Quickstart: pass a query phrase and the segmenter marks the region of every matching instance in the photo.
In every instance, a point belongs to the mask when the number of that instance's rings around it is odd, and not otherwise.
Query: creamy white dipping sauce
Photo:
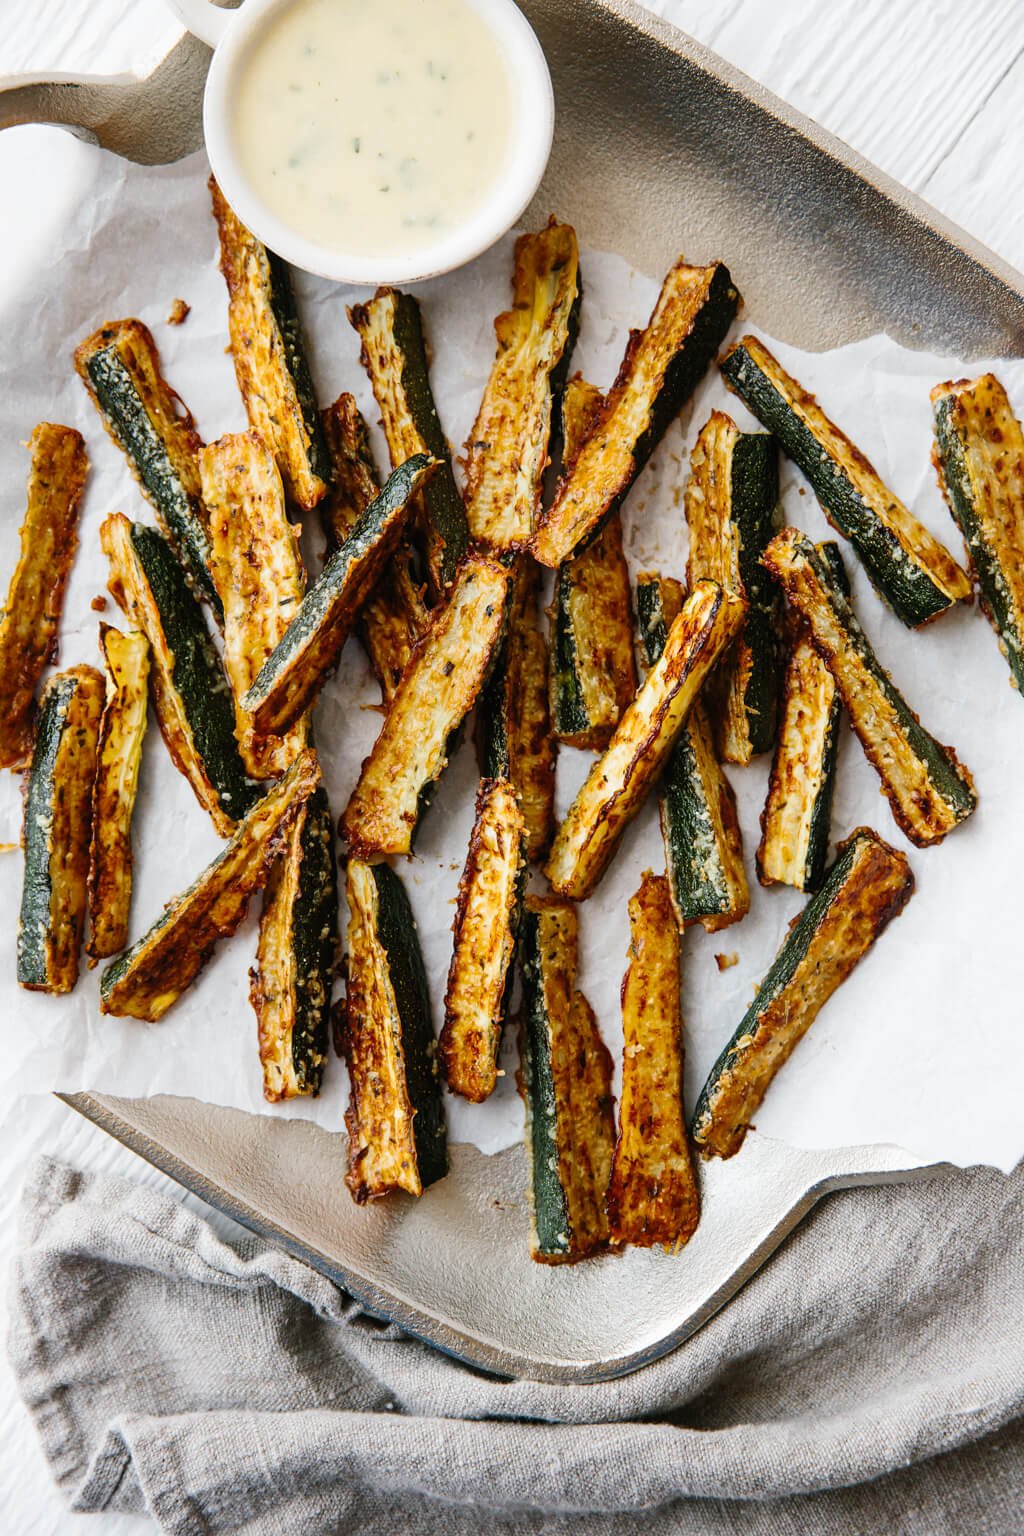
[[[269,210],[307,239],[357,256],[406,257],[426,250],[469,221],[493,191],[509,160],[513,117],[512,90],[505,59],[491,31],[462,0],[298,0],[262,28],[240,68],[234,104],[233,136],[243,173]]]

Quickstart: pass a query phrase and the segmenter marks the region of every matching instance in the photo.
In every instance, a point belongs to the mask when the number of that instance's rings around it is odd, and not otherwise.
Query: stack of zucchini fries
[[[99,623],[99,667],[51,673],[89,459],[79,433],[47,422],[35,428],[21,552],[0,624],[0,763],[27,772],[18,981],[56,995],[76,985],[82,946],[101,972],[102,1012],[159,1021],[262,893],[251,993],[266,1099],[318,1093],[334,1022],[350,1073],[348,1189],[358,1203],[400,1190],[416,1197],[448,1171],[442,1086],[477,1103],[495,1091],[506,1014],[518,1019],[535,1260],[561,1264],[629,1244],[681,1246],[696,1232],[701,1210],[696,1158],[736,1154],[773,1078],[819,1011],[914,891],[908,859],[867,827],[852,829],[828,864],[840,724],[845,711],[905,837],[920,849],[940,841],[975,809],[971,774],[928,732],[878,660],[852,606],[846,560],[859,558],[881,598],[913,629],[980,593],[1017,685],[1024,684],[1023,434],[996,378],[943,383],[934,392],[936,470],[968,549],[970,576],[884,484],[863,454],[755,336],[734,342],[717,366],[764,431],[747,431],[716,410],[695,436],[684,500],[690,550],[686,572],[629,572],[619,514],[636,476],[720,353],[741,302],[726,266],[675,263],[606,395],[570,371],[583,297],[576,232],[557,221],[516,241],[510,308],[495,321],[496,355],[457,475],[432,394],[420,305],[392,288],[349,310],[391,458],[381,479],[353,396],[318,411],[288,270],[239,221],[211,180],[235,372],[250,429],[206,444],[163,373],[154,338],[137,318],[104,323],[75,350],[75,368],[154,516],[107,515],[99,534],[123,627]],[[735,798],[724,769],[772,754],[755,869],[760,883],[791,885],[809,898],[702,1090],[690,1125],[684,1116],[681,965],[688,927],[716,931],[743,919],[751,904]],[[459,888],[440,1039],[401,862],[472,713],[479,766],[475,818]],[[149,714],[225,846],[130,946],[133,814]],[[623,1059],[618,1114],[600,1022],[576,984],[580,906],[597,886],[648,794],[660,804],[665,872],[638,874],[622,993]],[[354,631],[380,682],[383,724],[345,807],[327,803],[312,710]],[[777,499],[779,450],[802,470],[845,548],[782,525]],[[590,771],[560,826],[554,810],[558,744],[592,753]],[[314,509],[327,546],[314,580],[305,571],[297,534]],[[339,938],[338,837],[349,917]]]

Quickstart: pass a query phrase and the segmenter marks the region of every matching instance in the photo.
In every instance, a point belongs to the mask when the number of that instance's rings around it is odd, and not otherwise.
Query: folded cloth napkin
[[[1017,1535],[1024,1527],[1024,1377],[1022,1237],[1024,1166],[1008,1179],[988,1170],[947,1173],[916,1185],[846,1191],[828,1198],[726,1308],[673,1354],[621,1380],[584,1387],[501,1381],[469,1369],[366,1315],[327,1279],[255,1238],[230,1246],[185,1207],[134,1184],[44,1161],[35,1167],[23,1198],[21,1242],[12,1277],[10,1355],[56,1479],[78,1510],[147,1511],[174,1536],[304,1536],[365,1531],[431,1536],[556,1532],[584,1536],[836,1533]]]

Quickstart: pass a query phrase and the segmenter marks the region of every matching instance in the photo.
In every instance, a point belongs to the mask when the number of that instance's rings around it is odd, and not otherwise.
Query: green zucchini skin
[[[681,929],[698,920],[709,931],[715,931],[743,918],[749,909],[749,892],[742,862],[742,849],[734,796],[710,749],[710,728],[700,700],[696,702],[669,756],[660,782],[660,810],[671,901]],[[672,615],[667,615],[663,605],[663,583],[657,576],[641,575],[637,582],[637,611],[641,653],[647,669],[654,667],[664,651]]]
[[[308,458],[310,471],[328,484],[332,478],[332,464],[318,407],[306,351],[302,327],[295,302],[290,270],[283,258],[266,249],[269,305],[281,339],[285,364],[292,381],[303,424],[308,435]]]
[[[531,1186],[536,1247],[540,1254],[556,1259],[568,1258],[571,1247],[571,1228],[567,1196],[559,1177],[558,1111],[552,1065],[551,1022],[545,1007],[538,912],[527,905],[520,919],[519,962],[523,993],[523,1029],[522,1068],[523,1090],[528,1106],[528,1132],[531,1163]]]
[[[831,522],[851,542],[878,592],[907,627],[918,627],[939,615],[959,599],[970,595],[965,578],[938,543],[925,535],[956,572],[955,596],[938,585],[921,561],[911,557],[869,503],[855,482],[795,411],[743,341],[727,354],[720,366],[727,383],[779,442],[787,455],[804,473]],[[869,464],[864,472],[877,479]]]
[[[133,465],[145,491],[181,555],[190,577],[220,622],[224,618],[221,602],[210,573],[210,542],[197,508],[197,501],[183,485],[167,453],[166,447],[145,409],[132,377],[113,346],[93,354],[85,364],[95,397],[109,430]]]
[[[156,529],[134,522],[131,531],[132,544],[157,605],[173,658],[173,683],[183,705],[200,756],[226,818],[239,822],[264,789],[247,778],[234,733],[234,713],[230,688],[198,604],[166,539]]]
[[[590,734],[592,724],[586,707],[580,675],[581,671],[569,605],[573,587],[571,561],[564,561],[556,571],[552,604],[551,645],[552,684],[551,689],[551,726],[560,742],[571,742]]]
[[[24,821],[24,874],[17,942],[17,979],[21,987],[53,993],[70,993],[77,979],[81,944],[86,917],[92,790],[105,685],[102,676],[93,668],[81,667],[53,677],[44,690],[27,784]],[[56,883],[52,863],[55,854],[59,863]]]
[[[1024,692],[1024,586],[1016,541],[1006,536],[1006,527],[1020,526],[1019,479],[1024,453],[1024,436],[1000,382],[991,374],[978,379],[940,385],[932,393],[936,446],[934,457],[946,501],[963,536],[980,591],[982,605],[998,637],[1016,687]]]
[[[778,500],[778,448],[769,434],[740,434],[733,451],[731,501],[739,538],[739,568],[750,611],[742,634],[751,656],[751,671],[743,694],[751,751],[755,755],[771,750],[776,735],[780,655],[778,635],[778,592],[759,561],[774,532],[774,518]]]

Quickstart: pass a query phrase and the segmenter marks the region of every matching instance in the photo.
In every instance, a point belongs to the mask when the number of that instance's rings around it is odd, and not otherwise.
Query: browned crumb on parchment
[[[727,953],[716,953],[714,958],[719,971],[722,972],[738,964],[739,956],[737,952]]]
[[[92,610],[101,613],[105,612],[108,606],[107,598],[101,594],[97,594],[91,601],[90,605]]]
[[[184,323],[190,313],[191,306],[181,298],[177,298],[173,300],[166,324],[178,326]]]

